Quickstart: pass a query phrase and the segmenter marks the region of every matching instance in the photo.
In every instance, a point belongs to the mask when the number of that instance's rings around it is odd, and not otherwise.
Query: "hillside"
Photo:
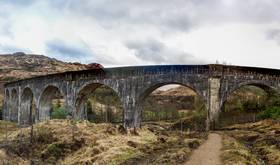
[[[85,65],[78,63],[68,63],[57,60],[56,59],[47,57],[43,55],[27,54],[23,54],[25,53],[17,52],[19,53],[10,54],[6,54],[0,55],[0,81],[5,82],[18,79],[21,78],[26,78],[39,75],[51,74],[52,73],[62,72],[74,70],[79,70],[84,69],[87,67]]]
[[[165,96],[194,96],[196,95],[195,91],[194,91],[191,89],[184,86],[176,86],[178,87],[174,87],[166,90],[155,90],[152,94],[152,95]]]
[[[50,74],[55,73],[75,70],[79,70],[86,69],[86,65],[78,63],[68,63],[64,62],[42,55],[29,54],[25,54],[21,52],[16,52],[18,53],[10,54],[4,54],[0,55],[0,113],[1,111],[2,104],[3,98],[3,87],[5,83],[19,79],[37,76],[40,75]]]

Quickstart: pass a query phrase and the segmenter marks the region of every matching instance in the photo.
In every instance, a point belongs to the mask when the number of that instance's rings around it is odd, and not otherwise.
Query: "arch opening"
[[[19,98],[18,93],[16,89],[13,89],[11,93],[11,96],[10,109],[11,107],[10,112],[10,121],[15,122],[19,121],[18,120],[18,110]]]
[[[41,94],[39,102],[39,108],[38,117],[39,121],[42,121],[52,119],[66,119],[68,115],[70,115],[65,108],[65,98],[62,93],[57,87],[53,86],[50,86],[46,87],[42,94]]]
[[[271,108],[275,107],[279,107],[279,118],[280,116],[280,96],[278,92],[273,88],[269,86],[262,84],[257,84],[253,83],[251,84],[246,84],[238,87],[231,92],[229,94],[225,99],[222,104],[221,108],[221,112],[219,116],[219,123],[218,127],[222,128],[234,124],[239,124],[258,121],[264,119],[266,114]]]
[[[173,128],[178,129],[189,130],[187,129],[196,130],[205,130],[206,126],[207,110],[203,99],[194,89],[188,86],[182,84],[174,83],[168,83],[164,84],[158,84],[150,88],[141,96],[140,102],[139,106],[141,111],[141,121],[143,124],[153,122],[162,122],[162,121],[170,123]]]
[[[36,110],[35,102],[32,90],[29,88],[25,88],[21,96],[20,115],[20,119],[19,123],[22,125],[29,125],[35,122],[35,108]]]
[[[105,85],[97,83],[87,85],[81,89],[78,95],[76,102],[76,107],[78,118],[87,120],[91,122],[98,123],[122,123],[123,119],[123,109],[121,101],[117,93],[111,88]]]

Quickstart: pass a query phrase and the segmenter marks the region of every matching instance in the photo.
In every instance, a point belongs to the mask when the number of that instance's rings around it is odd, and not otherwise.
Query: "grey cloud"
[[[83,2],[72,0],[64,0],[63,10],[70,13],[74,13],[81,16],[94,19],[103,26],[107,28],[112,28],[118,26],[153,26],[164,31],[176,30],[183,31],[187,31],[195,27],[202,26],[205,24],[211,24],[233,22],[260,23],[279,21],[280,17],[280,1],[274,0],[269,1],[259,0],[234,0],[231,4],[227,4],[225,0],[176,0],[172,1],[168,0],[121,0],[123,1],[107,0],[83,1]],[[61,0],[50,2],[52,6],[61,9]]]
[[[167,33],[177,31],[189,31],[190,29],[202,26],[206,24],[221,24],[231,22],[261,23],[274,22],[279,22],[280,18],[280,1],[276,0],[264,1],[266,0],[236,0],[230,1],[226,0],[171,0],[122,0],[118,1],[114,0],[96,0],[92,1],[88,0],[81,1],[73,0],[56,0],[54,1],[44,1],[44,4],[48,5],[49,9],[54,10],[56,9],[59,14],[64,15],[62,14],[70,15],[79,19],[90,19],[106,28],[114,29],[112,28],[124,27],[128,29],[133,26],[140,28],[153,27]],[[42,3],[42,1],[26,0],[23,1],[19,0],[11,1],[5,0],[0,2],[0,3],[21,6],[27,5],[26,6],[38,3]],[[231,4],[226,3],[231,2]]]
[[[1,44],[0,42],[0,52],[5,54],[8,53],[21,52],[30,53],[30,50],[26,49],[13,45]]]
[[[185,52],[172,49],[166,46],[165,44],[154,39],[146,39],[148,40],[140,41],[129,41],[125,43],[128,49],[133,50],[138,58],[143,60],[146,61],[158,64],[164,64],[162,63],[169,64],[200,64],[205,63],[205,61],[198,59],[194,56],[190,54]]]
[[[267,31],[266,34],[266,38],[269,40],[275,40],[280,46],[280,29],[271,29]]]
[[[103,1],[85,1],[82,5],[79,1],[68,0],[62,11],[74,13],[80,17],[90,18],[95,20],[101,25],[106,28],[113,28],[117,26],[155,26],[159,29],[166,30],[172,29],[173,30],[188,30],[191,25],[190,19],[185,13],[184,8],[178,7],[173,3],[173,4],[167,1],[155,3],[150,1],[130,1],[126,0],[122,1],[107,0]],[[50,4],[57,8],[61,7],[58,2]],[[167,3],[167,6],[162,4]]]
[[[20,6],[25,7],[23,6],[28,6],[35,2],[35,0],[1,0],[1,2],[0,3],[5,4],[7,4],[13,6]]]
[[[57,39],[53,39],[53,40],[47,42],[45,46],[45,51],[48,53],[46,54],[56,58],[62,59],[68,61],[72,61],[74,60],[87,63],[87,61],[92,60],[93,56],[92,53],[89,48],[85,45],[72,45],[67,43],[62,40]]]
[[[161,56],[161,52],[164,47],[165,47],[163,43],[157,41],[152,39],[148,39],[150,40],[142,41],[130,41],[126,43],[127,48],[128,48],[135,51],[135,55],[139,58],[145,61],[155,61],[160,62],[164,61],[163,57]]]
[[[67,61],[76,61],[84,63],[88,63],[97,62],[106,65],[114,64],[114,59],[110,58],[107,57],[102,54],[99,54],[90,48],[90,46],[82,40],[77,44],[73,45],[59,39],[54,39],[49,41],[48,41],[45,46],[45,50],[47,54],[47,55],[60,59]]]
[[[134,33],[140,32],[144,38],[153,33],[155,38],[170,35],[174,36],[182,34],[176,32],[189,32],[190,30],[210,24],[216,26],[220,24],[235,23],[257,24],[255,23],[277,23],[280,19],[280,1],[276,0],[234,0],[230,1],[222,0],[129,0],[85,0],[81,1],[73,0],[38,1],[32,0],[17,0],[13,1],[7,0],[2,0],[0,6],[4,4],[10,8],[3,7],[0,11],[0,15],[5,19],[14,13],[26,16],[28,20],[28,12],[45,20],[51,25],[55,22],[62,22],[70,18],[76,24],[73,26],[95,26],[97,23],[103,27],[102,32],[114,35],[112,39],[117,39],[124,41],[131,39]],[[197,63],[202,62],[187,52],[173,49],[163,43],[153,39],[141,40],[135,37],[135,40],[124,43],[127,48],[134,51],[138,58],[156,63]],[[106,55],[106,53],[100,55],[98,51],[89,48],[87,44],[83,43],[76,45],[70,45],[62,41],[48,41],[45,46],[46,52],[51,55],[56,55],[64,59],[74,59],[86,61],[93,61],[109,63],[114,63],[114,59]],[[8,25],[5,27],[0,19],[1,28],[0,33],[2,36],[8,34],[13,36]],[[279,41],[279,34],[276,30],[275,32],[268,32],[268,38]],[[37,11],[39,6],[45,14]],[[10,20],[17,21],[14,17]],[[100,28],[90,27],[95,30]],[[50,16],[45,13],[53,13]],[[230,5],[225,2],[232,2]],[[123,34],[123,36],[118,36],[118,34]],[[98,38],[95,43],[99,43]]]
[[[6,21],[3,25],[2,23],[2,27],[0,24],[0,35],[2,36],[6,36],[10,38],[13,38],[14,36],[14,35],[11,29],[12,25],[9,21]]]

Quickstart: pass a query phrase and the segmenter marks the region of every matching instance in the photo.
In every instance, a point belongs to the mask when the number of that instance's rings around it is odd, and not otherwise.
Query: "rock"
[[[166,138],[162,137],[158,137],[157,140],[162,143],[165,143],[166,142]]]
[[[146,128],[151,132],[155,132],[156,131],[152,128],[150,127]]]
[[[134,148],[137,148],[139,144],[135,142],[131,141],[127,141],[127,145]]]
[[[125,129],[123,125],[119,125],[118,127],[118,131],[119,133],[125,135],[123,134],[127,134],[127,130]]]
[[[106,133],[113,135],[115,135],[117,131],[115,130],[117,129],[111,126],[108,126],[106,130]]]
[[[94,156],[102,152],[101,151],[99,148],[95,147],[93,149],[92,147],[92,152],[91,156]]]
[[[199,141],[195,140],[192,140],[188,141],[188,144],[189,148],[194,149],[198,148],[199,144],[200,145]]]
[[[135,126],[131,131],[130,129],[130,133],[133,135],[139,136],[139,132],[138,134],[137,130]]]
[[[275,130],[274,133],[276,134],[280,134],[280,130]]]

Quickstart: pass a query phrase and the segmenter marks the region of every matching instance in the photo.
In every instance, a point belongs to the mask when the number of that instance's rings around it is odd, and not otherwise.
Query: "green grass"
[[[276,106],[272,106],[274,107],[269,107],[267,108],[263,111],[258,114],[258,117],[262,119],[270,119],[268,118],[275,119],[280,119],[280,107]]]

